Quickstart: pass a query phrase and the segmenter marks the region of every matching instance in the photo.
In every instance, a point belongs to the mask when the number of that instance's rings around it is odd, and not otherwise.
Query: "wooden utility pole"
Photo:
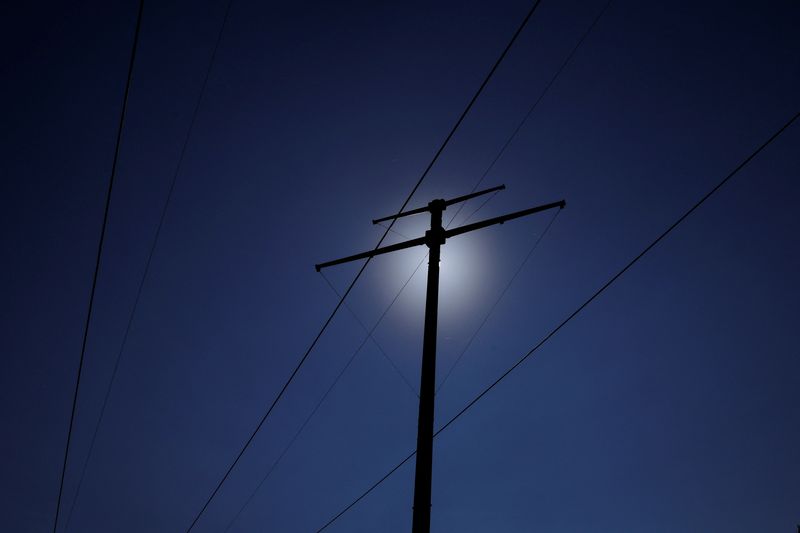
[[[566,205],[563,200],[448,230],[442,226],[442,213],[449,206],[469,199],[506,188],[502,185],[449,200],[438,199],[432,201],[426,206],[375,220],[372,224],[429,211],[431,218],[430,230],[422,237],[316,265],[316,270],[335,265],[420,245],[426,245],[430,248],[427,283],[420,392],[412,533],[429,533],[430,528],[432,467],[432,455],[437,328],[440,249],[448,238],[517,218],[558,207],[562,208]]]

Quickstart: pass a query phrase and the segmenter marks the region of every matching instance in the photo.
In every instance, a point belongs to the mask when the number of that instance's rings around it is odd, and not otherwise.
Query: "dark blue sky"
[[[292,3],[234,2],[174,191],[69,531],[184,531],[338,300],[312,265],[374,247],[383,230],[369,221],[396,211],[531,5],[526,1]],[[798,352],[800,129],[796,124],[690,218],[434,443],[433,531],[787,532],[800,520],[800,358]],[[800,8],[796,2],[642,2],[615,0],[483,184],[508,186],[475,216],[479,219],[565,198],[566,206],[437,396],[437,428],[514,362],[798,110],[800,90]],[[3,236],[0,513],[5,531],[48,531],[52,523],[81,340],[137,7],[134,1],[3,8],[2,232]],[[90,333],[63,505],[67,514],[226,5],[216,2],[151,2],[146,5]],[[417,398],[371,341],[366,344],[328,398],[230,531],[314,531],[415,448]],[[410,205],[468,192],[606,1],[544,1]],[[552,216],[545,213],[454,239],[443,248],[439,341],[439,376],[453,363]],[[343,308],[240,463],[198,523],[197,532],[223,531],[365,336],[360,324]],[[419,377],[424,267],[378,326],[374,338],[416,389]],[[411,528],[412,461],[339,520],[330,531],[407,531]],[[347,301],[361,321],[372,326],[426,252],[420,248],[376,258]],[[340,291],[348,285],[358,263],[325,272]],[[421,216],[395,225],[405,235],[420,236],[428,220]]]

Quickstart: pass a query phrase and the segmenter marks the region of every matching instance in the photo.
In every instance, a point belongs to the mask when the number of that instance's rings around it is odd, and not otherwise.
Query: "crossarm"
[[[497,217],[481,221],[445,231],[445,239],[475,230],[490,226],[497,224],[502,224],[506,221],[525,216],[557,207],[560,208],[565,208],[565,200],[560,201],[531,208],[517,212]]]
[[[448,200],[444,201],[444,207],[459,203],[483,195],[493,192],[505,189],[505,185],[501,185],[492,188],[472,193]],[[407,211],[373,220],[373,224],[377,224],[389,220],[430,211],[430,205]]]
[[[315,268],[318,273],[323,268],[340,264],[360,259],[367,258],[424,244],[427,241],[425,237],[418,238],[391,245],[339,259],[315,265]]]

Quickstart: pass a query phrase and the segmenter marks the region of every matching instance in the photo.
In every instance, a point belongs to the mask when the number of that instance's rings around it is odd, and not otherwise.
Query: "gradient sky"
[[[338,300],[312,265],[374,247],[383,230],[369,221],[396,211],[531,5],[526,1],[268,3],[236,0],[233,4],[186,154],[69,531],[184,532]],[[800,125],[796,124],[589,307],[434,442],[432,529],[438,532],[790,532],[800,520],[800,359],[798,352]],[[483,184],[508,186],[475,215],[475,220],[565,198],[568,203],[437,396],[437,427],[504,371],[795,113],[800,103],[800,5],[796,2],[646,2],[615,0]],[[1,228],[3,235],[0,514],[4,532],[51,530],[86,311],[137,7],[134,1],[3,7]],[[68,511],[225,7],[222,1],[146,3],[65,485],[63,513]],[[415,448],[417,398],[372,342],[367,343],[311,421],[230,531],[314,531]],[[544,0],[410,206],[467,193],[606,1]],[[452,364],[552,216],[544,213],[454,239],[443,247],[438,376]],[[223,531],[365,336],[357,320],[343,308],[196,528],[197,532]],[[418,388],[425,270],[421,269],[374,334],[400,372]],[[413,460],[334,524],[329,531],[399,532],[411,529]],[[420,247],[374,259],[347,301],[359,320],[372,326],[426,252]],[[347,286],[360,264],[325,271],[339,291]],[[399,221],[395,229],[414,238],[428,223],[422,216]]]

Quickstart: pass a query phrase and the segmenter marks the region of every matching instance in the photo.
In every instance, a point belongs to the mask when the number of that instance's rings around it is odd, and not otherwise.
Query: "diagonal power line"
[[[275,407],[319,340],[370,262],[371,258],[367,258],[323,325],[259,421],[199,511],[194,517],[186,532],[191,531],[231,473]],[[535,0],[531,8],[471,99],[442,143],[403,203],[398,212],[402,212],[408,204],[436,162],[486,86],[516,40],[527,24],[542,0]],[[376,245],[375,249],[379,248],[395,223],[394,219]]]
[[[373,327],[369,329],[345,301],[345,306],[355,320],[364,331],[366,336],[359,349],[366,343],[366,339],[370,339],[391,367],[398,375],[415,396],[419,399],[419,394],[416,389],[401,370],[397,366],[393,359],[387,353],[374,337],[374,331],[407,286],[411,278],[403,285],[379,319]],[[327,277],[320,271],[322,277],[337,297],[341,298],[341,294]],[[412,275],[416,273],[420,266],[419,264]]]
[[[76,506],[95,445],[99,430],[105,415],[110,395],[118,373],[120,362],[126,346],[143,290],[144,286],[149,274],[152,261],[160,236],[175,187],[188,147],[205,93],[225,27],[229,16],[232,0],[228,0],[221,25],[206,70],[199,94],[194,107],[175,170],[172,176],[166,199],[161,212],[153,240],[146,261],[143,273],[140,280],[119,350],[116,357],[110,380],[106,389],[99,416],[95,425],[86,457],[84,461],[74,497],[66,521],[65,529],[68,529]]]
[[[800,111],[794,115],[748,156],[708,192],[678,218],[638,254],[546,335],[514,364],[477,395],[435,432],[433,436],[437,436],[464,414],[540,348],[551,338],[582,311],[685,220],[740,171],[763,150],[774,141],[800,117]],[[321,527],[316,531],[318,533],[331,525],[387,479],[415,455],[415,450],[407,456]]]
[[[534,101],[528,110],[474,186],[472,192],[476,190],[502,156],[569,63],[610,6],[613,0],[608,0],[581,36],[539,95]],[[470,337],[466,345],[444,376],[436,390],[437,395],[453,371],[470,347],[475,338],[486,323],[537,247],[559,215],[562,210],[557,210],[546,227],[533,244],[526,256],[480,324]],[[452,224],[467,202],[459,205],[458,209],[451,219],[448,225]],[[493,195],[485,200],[479,207],[468,216],[467,221],[491,199]]]
[[[89,332],[103,248],[108,222],[113,186],[115,180],[131,85],[140,31],[143,8],[143,0],[140,0],[138,10],[131,52],[121,110],[108,186],[100,235],[85,322],[81,349],[73,397],[69,424],[60,479],[56,508],[53,523],[53,533],[57,531],[63,493],[65,475],[69,456],[71,440],[76,412],[77,403]]]
[[[422,260],[412,274],[397,293],[371,329],[367,330],[364,338],[337,375],[298,429],[264,475],[261,480],[248,497],[228,524],[224,532],[227,533],[252,501],[286,454],[305,429],[308,424],[328,397],[357,356],[370,338],[383,353],[383,351],[374,339],[373,334],[386,315],[393,306],[407,285],[422,265]],[[418,394],[414,388],[406,379],[386,353],[384,355],[391,365],[409,387],[413,393],[418,399]],[[339,297],[338,292],[330,281],[323,275],[324,279]],[[356,317],[357,322],[362,322]]]
[[[559,208],[554,214],[546,226],[533,243],[517,269],[513,274],[486,314],[481,322],[469,338],[466,344],[447,371],[436,389],[435,393],[438,394],[452,373],[455,368],[469,349],[477,336],[489,319],[512,285],[524,268],[530,258],[552,226],[561,211]]]
[[[512,142],[529,119],[552,87],[578,51],[604,14],[605,14],[613,0],[608,0],[602,9],[587,28],[538,96],[533,102],[523,117],[504,143],[499,151],[475,184],[470,192],[475,192],[503,155]],[[448,227],[453,224],[454,221],[468,202],[459,203],[459,206],[449,222]],[[487,203],[492,197],[488,197],[483,203]]]

